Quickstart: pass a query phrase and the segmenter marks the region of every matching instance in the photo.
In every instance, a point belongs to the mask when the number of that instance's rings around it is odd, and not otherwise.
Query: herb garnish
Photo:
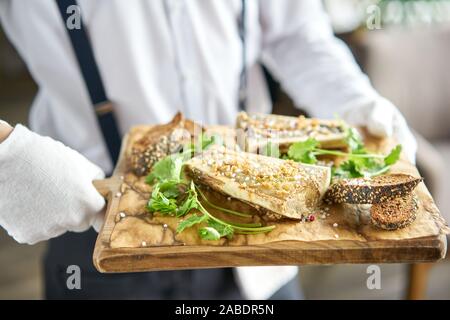
[[[365,148],[361,138],[355,128],[349,128],[346,137],[346,142],[351,152],[345,152],[334,150],[319,149],[319,143],[316,139],[310,138],[305,141],[292,144],[288,150],[287,158],[299,162],[310,164],[316,164],[318,161],[317,156],[324,155],[329,155],[345,157],[348,159],[340,165],[332,168],[333,177],[344,178],[373,177],[387,172],[393,164],[397,162],[400,157],[402,148],[400,144],[394,147],[388,155],[373,154],[368,152]]]
[[[189,145],[183,152],[165,157],[154,165],[151,172],[146,179],[147,183],[153,185],[153,191],[147,205],[148,211],[170,216],[181,217],[191,214],[189,217],[179,222],[176,231],[178,233],[182,232],[187,228],[200,224],[207,224],[198,231],[200,237],[205,240],[218,240],[222,237],[230,238],[235,234],[255,234],[268,232],[274,229],[276,226],[263,226],[259,223],[236,223],[222,220],[212,215],[203,205],[199,199],[199,195],[206,205],[232,215],[250,218],[250,214],[235,211],[218,206],[210,202],[193,181],[188,181],[182,174],[182,167],[186,160],[194,153],[206,149],[210,146],[217,143],[217,139],[213,137],[209,138],[202,135],[198,140],[196,144]]]

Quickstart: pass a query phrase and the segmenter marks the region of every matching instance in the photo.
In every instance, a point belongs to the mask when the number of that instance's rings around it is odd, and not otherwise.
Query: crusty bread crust
[[[202,130],[197,124],[189,120],[185,120],[182,114],[179,111],[170,122],[166,124],[153,126],[148,130],[144,136],[133,144],[130,155],[128,160],[131,168],[137,176],[142,176],[148,174],[155,163],[166,156],[177,152],[185,143],[189,143],[194,135]]]
[[[369,178],[364,178],[342,179],[335,181],[330,187],[325,195],[324,201],[329,204],[334,203],[361,204],[372,204],[383,203],[393,199],[410,195],[412,192],[423,179],[404,174],[388,174]]]
[[[371,215],[371,223],[381,229],[390,230],[394,230],[406,227],[412,223],[416,218],[418,207],[418,198],[411,194],[410,196],[399,198],[379,204],[373,204],[370,211]]]

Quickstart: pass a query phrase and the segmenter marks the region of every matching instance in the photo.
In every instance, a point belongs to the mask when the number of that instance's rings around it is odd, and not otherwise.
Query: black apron
[[[173,271],[164,271],[141,273],[111,274],[101,274],[93,266],[92,257],[97,233],[91,228],[88,232],[76,233],[69,232],[59,237],[50,240],[44,260],[45,280],[45,298],[50,299],[242,299],[231,268]],[[79,29],[67,29],[79,66],[93,105],[103,137],[112,161],[116,162],[120,148],[120,136],[112,106],[107,98],[101,77],[84,26]],[[298,281],[295,279],[278,291],[272,298],[285,299],[301,299],[301,293],[298,287]],[[80,289],[69,289],[67,282],[72,273],[67,270],[70,265],[77,265],[81,271],[81,283]],[[68,15],[67,8],[77,3],[73,0],[57,0],[57,5],[65,24]],[[242,0],[243,6],[242,14],[239,25],[240,35],[244,45],[243,54],[245,58],[245,0]],[[239,105],[241,109],[245,106],[245,85],[242,84],[239,96]],[[245,63],[241,75],[241,83],[246,81]]]

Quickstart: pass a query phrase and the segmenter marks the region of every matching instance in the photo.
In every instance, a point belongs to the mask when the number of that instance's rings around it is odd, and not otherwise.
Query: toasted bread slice
[[[333,149],[345,148],[347,146],[345,141],[346,135],[346,128],[344,122],[337,120],[331,120],[309,119],[302,116],[296,117],[262,114],[249,114],[245,112],[240,112],[237,117],[236,128],[244,131],[244,137],[239,140],[240,147],[245,151],[256,153],[268,143],[269,141],[279,146],[281,152],[286,153],[290,145],[295,142],[304,141],[310,138],[314,138],[318,140],[322,148]]]
[[[366,204],[373,204],[382,203],[393,199],[410,195],[412,192],[423,179],[414,177],[406,174],[388,174],[369,178],[363,178],[341,179],[336,182],[332,183],[325,196],[324,201],[328,203]]]
[[[185,120],[182,114],[179,111],[169,123],[161,125],[157,125],[150,128],[142,138],[133,144],[129,158],[130,167],[136,175],[141,176],[148,174],[155,163],[166,156],[175,153],[185,144],[190,142],[193,136],[203,130],[196,124],[189,120]]]
[[[209,187],[219,192],[258,208],[262,208],[276,214],[295,219],[301,219],[303,215],[310,213],[318,204],[328,187],[331,173],[329,167],[306,165],[250,153],[238,152],[221,147],[214,146],[202,154],[189,160],[185,166],[185,172],[196,182]]]
[[[413,194],[408,196],[399,198],[382,203],[372,205],[370,211],[372,224],[382,229],[389,230],[394,230],[406,227],[412,223],[416,218],[418,207],[418,200]]]

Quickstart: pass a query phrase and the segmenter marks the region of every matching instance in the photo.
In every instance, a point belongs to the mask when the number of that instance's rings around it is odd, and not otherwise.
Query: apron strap
[[[111,159],[115,166],[120,152],[121,138],[116,119],[114,115],[113,104],[108,100],[99,70],[98,66],[95,59],[92,47],[88,38],[83,22],[82,21],[79,29],[75,28],[71,29],[66,27],[66,22],[72,13],[68,12],[69,6],[77,6],[77,0],[56,0],[57,5],[65,27],[67,31],[83,78],[86,86],[106,145]]]
[[[246,57],[247,57],[246,34],[246,13],[247,5],[246,0],[241,0],[241,14],[240,19],[238,25],[239,36],[241,40],[242,44],[242,67],[240,75],[239,92],[239,108],[241,111],[245,111],[247,106],[247,62]]]

